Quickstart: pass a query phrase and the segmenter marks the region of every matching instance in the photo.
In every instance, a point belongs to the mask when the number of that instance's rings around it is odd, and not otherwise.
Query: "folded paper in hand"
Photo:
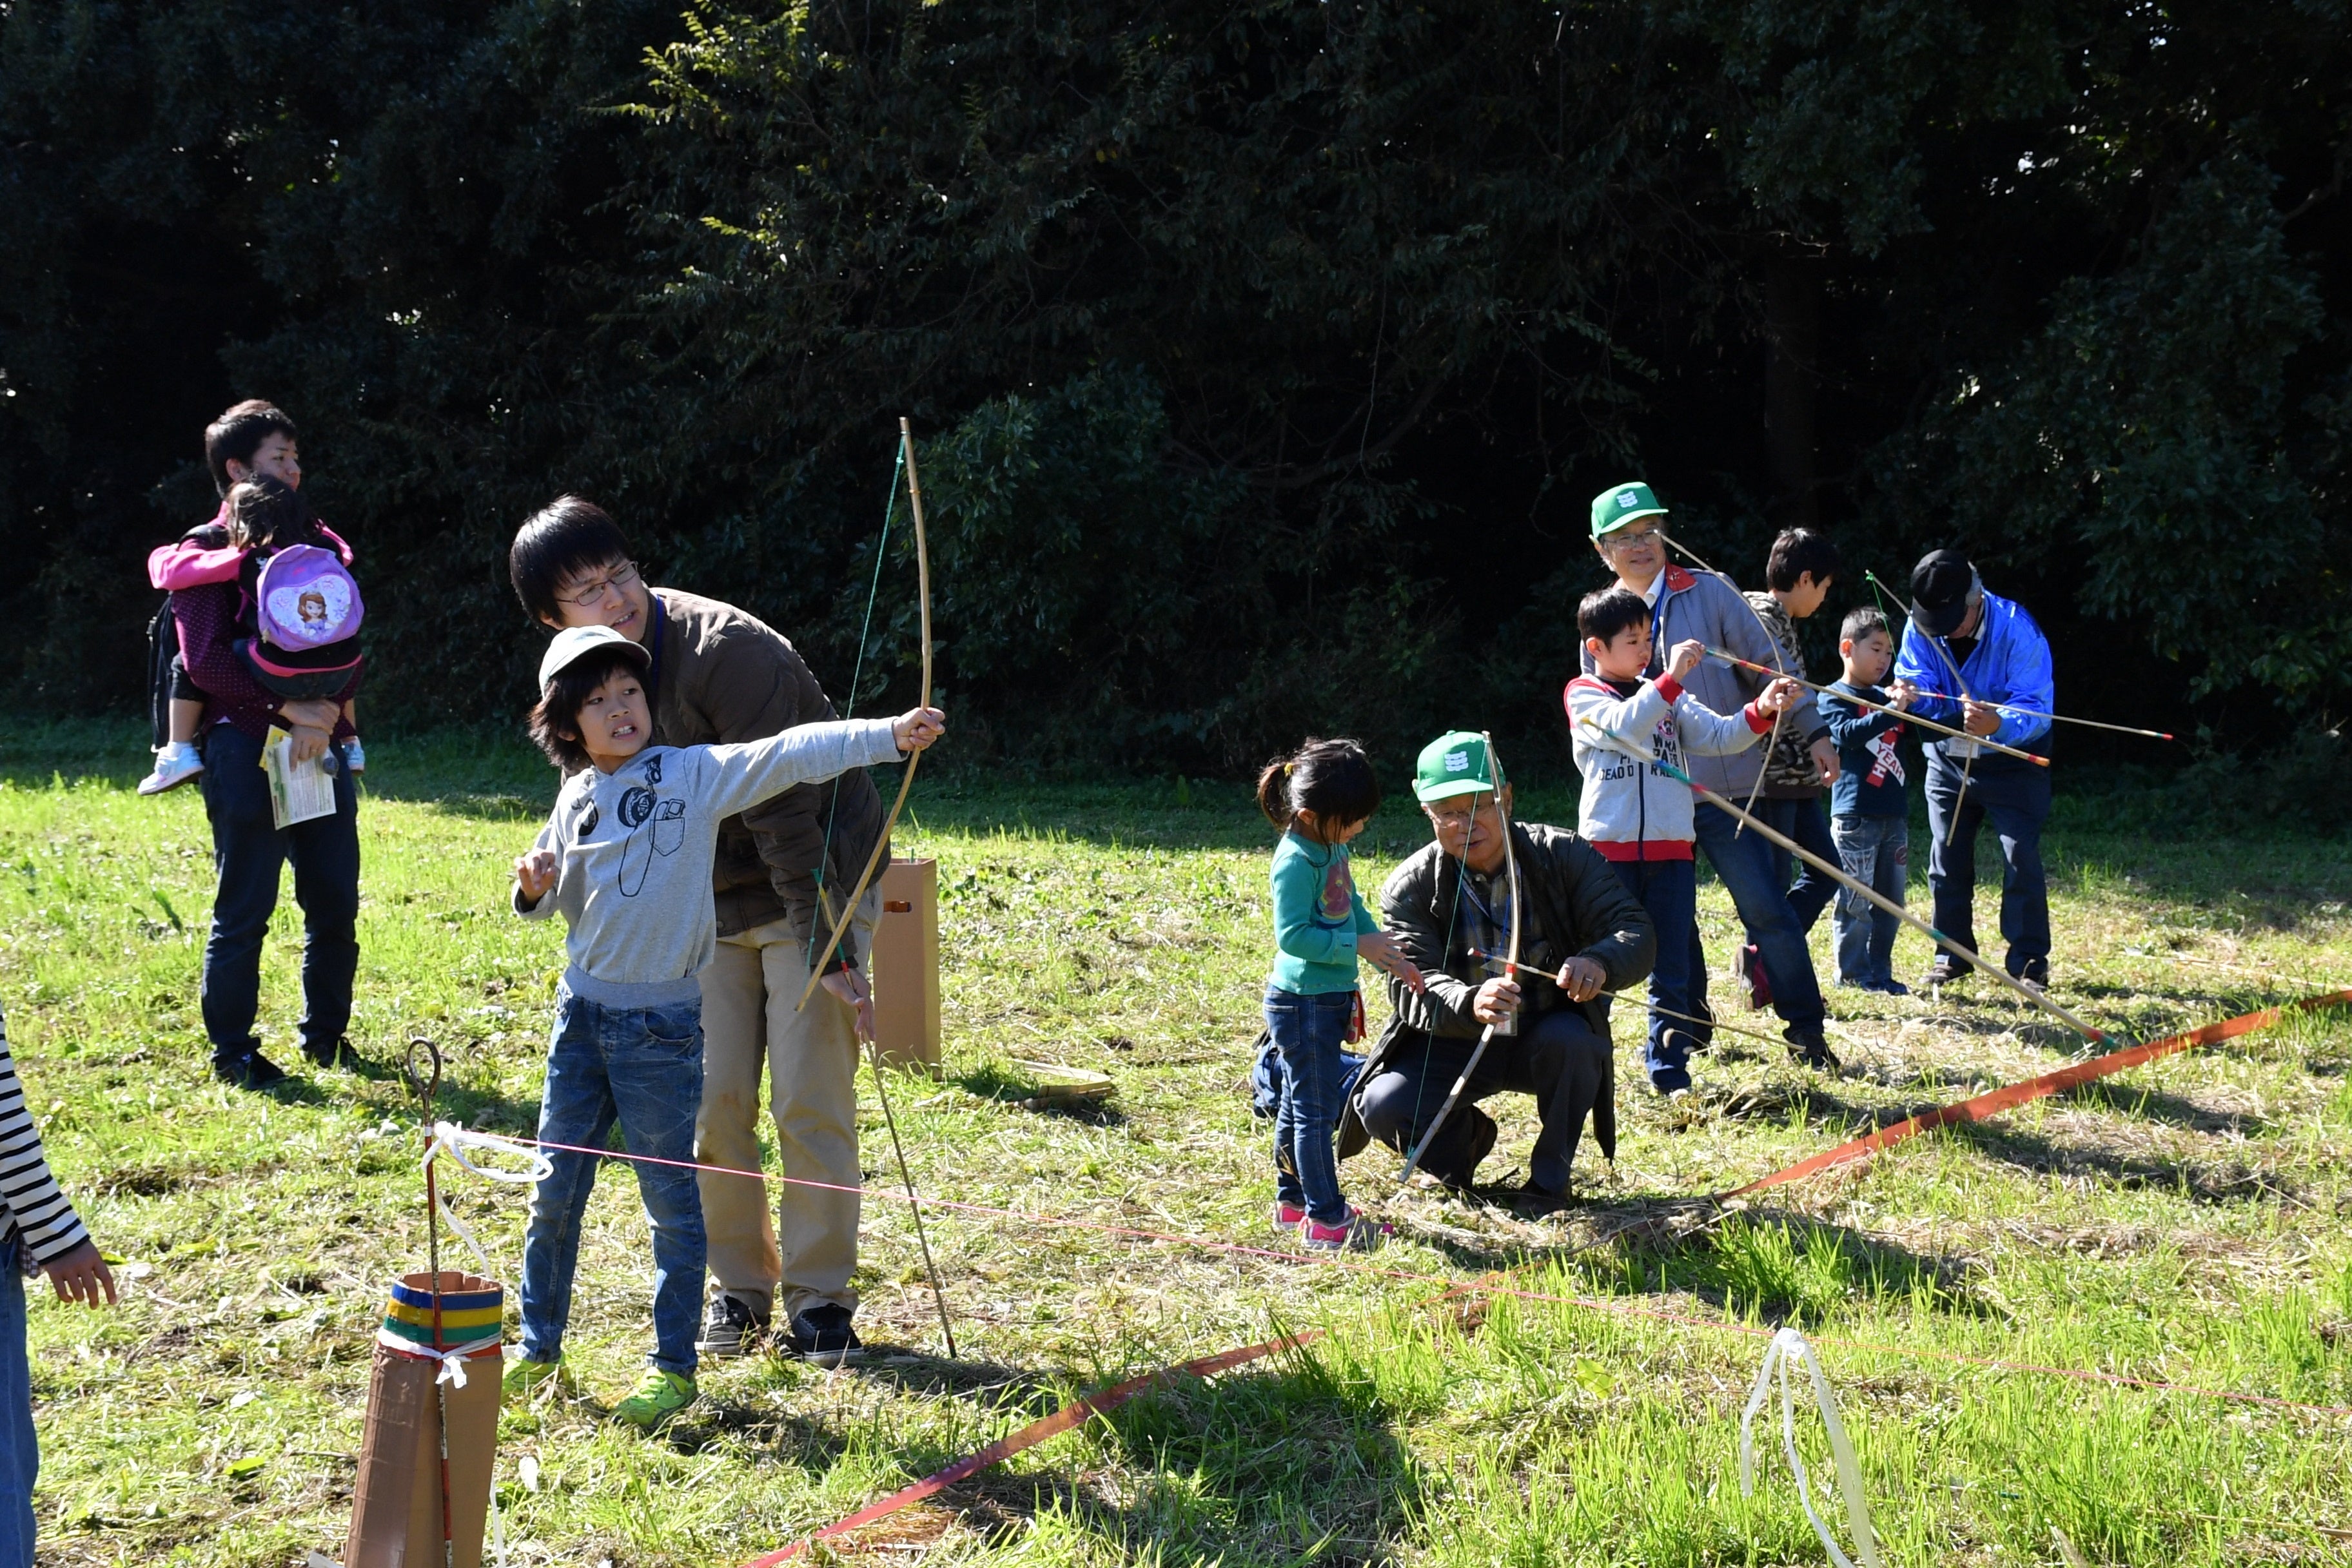
[[[292,738],[282,730],[272,727],[262,752],[262,766],[268,776],[274,826],[278,829],[332,814],[336,811],[333,781],[319,758],[298,763],[291,758]]]

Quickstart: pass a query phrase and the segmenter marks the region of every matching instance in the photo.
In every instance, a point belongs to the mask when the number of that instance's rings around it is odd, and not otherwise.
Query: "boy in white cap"
[[[562,980],[538,1135],[544,1143],[601,1149],[617,1121],[630,1153],[656,1162],[635,1167],[654,1239],[656,1349],[644,1378],[614,1415],[645,1428],[661,1424],[693,1400],[706,1245],[692,1157],[702,1074],[699,973],[712,960],[718,938],[709,887],[720,821],[797,784],[819,781],[929,747],[944,731],[941,713],[923,707],[895,719],[804,723],[756,742],[679,748],[652,745],[646,649],[607,626],[562,630],[543,658],[531,733],[554,763],[572,773],[531,850],[515,861],[514,909],[528,919],[564,914],[570,963]],[[582,1226],[597,1157],[551,1148],[552,1169],[532,1197],[521,1287],[522,1354],[507,1373],[508,1392],[523,1394],[557,1377]]]

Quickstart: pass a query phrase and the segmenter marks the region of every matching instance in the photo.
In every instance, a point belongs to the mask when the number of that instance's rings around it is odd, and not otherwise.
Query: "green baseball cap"
[[[1649,485],[1639,481],[1632,481],[1603,491],[1593,498],[1591,506],[1591,534],[1595,541],[1638,518],[1666,515],[1667,509],[1662,507]]]
[[[1495,791],[1494,772],[1489,749],[1484,738],[1476,732],[1455,731],[1437,738],[1423,749],[1417,761],[1414,789],[1417,799],[1425,803],[1454,796]]]

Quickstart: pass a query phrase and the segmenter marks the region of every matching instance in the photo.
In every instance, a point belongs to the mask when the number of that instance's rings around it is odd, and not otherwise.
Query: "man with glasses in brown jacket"
[[[873,1032],[872,994],[862,965],[879,897],[869,890],[807,1009],[795,1009],[829,920],[819,901],[839,899],[873,851],[885,813],[872,781],[859,771],[825,784],[796,786],[722,825],[713,877],[719,955],[702,973],[705,1089],[696,1135],[697,1162],[758,1173],[759,1079],[765,1062],[783,1176],[824,1186],[784,1185],[772,1215],[758,1176],[699,1175],[712,1289],[697,1349],[705,1357],[749,1354],[782,1312],[788,1348],[802,1359],[831,1366],[863,1351],[852,1324],[861,1177],[855,1114],[858,1039]],[[567,495],[528,520],[509,548],[509,578],[527,612],[547,626],[607,626],[649,650],[656,742],[677,746],[751,741],[837,714],[791,642],[751,615],[721,602],[646,584],[616,524],[592,502]]]

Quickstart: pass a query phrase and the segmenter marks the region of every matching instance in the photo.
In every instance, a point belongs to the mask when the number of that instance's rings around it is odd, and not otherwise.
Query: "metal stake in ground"
[[[1482,731],[1488,762],[1494,775],[1493,797],[1503,837],[1507,879],[1510,891],[1511,910],[1506,965],[1517,969],[1523,925],[1520,888],[1512,840],[1512,821],[1502,797],[1507,783],[1489,734]],[[1459,1100],[1496,1032],[1496,1024],[1486,1024],[1471,1056],[1417,1145],[1411,1152],[1398,1180],[1398,1193],[1402,1194],[1426,1152]],[[1457,877],[1470,874],[1466,860],[1470,833],[1475,832],[1476,795],[1473,795],[1471,825],[1465,832],[1462,860],[1457,867]]]
[[[421,1121],[429,1145],[435,1136],[434,1104],[443,1068],[442,1056],[434,1041],[422,1037],[411,1038],[403,1071],[419,1101]],[[439,1475],[439,1510],[442,1531],[444,1568],[455,1568],[454,1538],[446,1384],[436,1375],[435,1389]],[[437,1237],[438,1203],[434,1160],[425,1162],[425,1194],[432,1310],[432,1346],[436,1352],[446,1352]],[[430,1058],[430,1077],[417,1071],[416,1059],[420,1048]]]
[[[1918,919],[1903,907],[1753,817],[1722,795],[1696,783],[1687,773],[1660,760],[1654,763],[1669,777],[1690,787],[1701,798],[1725,811],[1747,819],[1764,837],[1784,848],[1972,966],[1999,982],[2032,1005],[2056,1016],[2071,1029],[2095,1044],[2109,1039],[2108,1034],[2087,1024],[2035,988],[1985,963],[1977,953]],[[1604,726],[1587,719],[1584,726],[1619,752],[1646,764],[1654,760]]]

